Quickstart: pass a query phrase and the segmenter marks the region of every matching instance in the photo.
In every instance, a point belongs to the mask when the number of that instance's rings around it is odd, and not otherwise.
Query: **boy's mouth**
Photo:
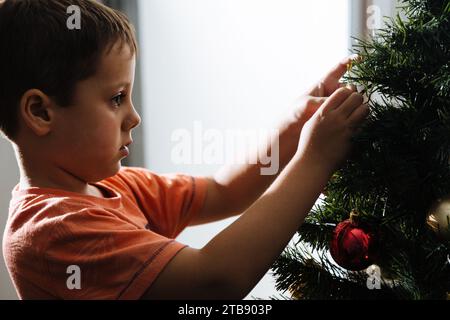
[[[123,151],[127,156],[129,153],[129,151],[128,146],[133,142],[131,141],[126,144],[120,147],[120,151]]]
[[[128,146],[132,144],[133,141],[130,141],[120,147],[120,149],[128,149]]]

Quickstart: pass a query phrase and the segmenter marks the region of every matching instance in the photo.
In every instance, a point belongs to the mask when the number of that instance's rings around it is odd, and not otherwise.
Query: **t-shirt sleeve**
[[[148,220],[150,225],[150,229],[169,238],[175,238],[201,210],[205,200],[207,189],[207,179],[204,177],[197,177],[180,174],[172,174],[158,175],[146,169],[131,167],[124,167],[117,176],[130,190],[129,194],[137,204]]]
[[[5,258],[8,262],[9,269],[21,298],[32,299],[51,298],[74,299],[139,299],[152,284],[158,275],[176,254],[186,246],[173,239],[177,236],[201,210],[206,196],[207,179],[178,174],[157,175],[145,169],[137,168],[123,168],[118,174],[99,183],[122,195],[109,201],[105,200],[97,203],[94,197],[81,197],[72,199],[73,195],[67,194],[56,196],[42,194],[35,196],[33,202],[20,208],[19,214],[14,215],[6,233],[7,247]]]
[[[152,231],[139,228],[134,225],[116,218],[105,210],[89,208],[73,214],[65,215],[64,220],[54,225],[49,231],[45,247],[38,261],[45,261],[46,266],[36,266],[41,272],[45,270],[42,280],[46,282],[41,286],[54,293],[59,297],[65,299],[139,299],[146,291],[166,265],[185,245],[162,236]],[[41,276],[36,275],[35,280]]]

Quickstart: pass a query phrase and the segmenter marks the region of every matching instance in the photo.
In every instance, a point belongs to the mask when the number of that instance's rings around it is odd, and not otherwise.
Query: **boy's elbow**
[[[249,285],[248,281],[246,281],[246,277],[242,274],[240,268],[236,267],[231,267],[223,261],[219,262],[218,259],[208,255],[203,255],[202,269],[201,276],[202,280],[198,282],[203,284],[197,288],[205,294],[206,299],[225,300],[239,300],[245,298],[252,288]]]
[[[246,289],[244,284],[237,280],[233,280],[228,277],[223,277],[217,284],[212,286],[215,288],[211,288],[210,292],[214,292],[218,295],[212,299],[235,300],[241,300],[245,298],[248,293]]]
[[[247,275],[243,274],[241,268],[232,268],[228,267],[224,268],[220,268],[215,276],[216,281],[212,283],[214,288],[211,292],[220,292],[221,299],[240,300],[244,299],[250,292],[253,288],[254,284],[251,280],[252,277]]]
[[[231,270],[217,262],[217,259],[212,259],[209,255],[205,255],[201,250],[186,247],[177,254],[168,264],[143,296],[142,299],[170,299],[218,299],[222,300],[227,299],[234,300],[244,298],[248,292],[246,292],[245,287],[236,274],[240,270]]]

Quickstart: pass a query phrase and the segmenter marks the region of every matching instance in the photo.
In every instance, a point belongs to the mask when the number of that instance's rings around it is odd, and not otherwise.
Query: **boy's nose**
[[[130,130],[138,126],[141,122],[141,118],[133,106],[132,107],[132,111],[129,116],[126,120],[124,124],[125,130]]]

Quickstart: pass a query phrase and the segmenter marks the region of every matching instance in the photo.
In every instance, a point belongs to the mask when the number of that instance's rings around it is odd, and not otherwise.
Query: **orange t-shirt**
[[[27,299],[138,299],[149,287],[165,266],[185,245],[173,240],[202,208],[206,192],[206,179],[177,174],[159,176],[145,169],[139,168],[123,167],[118,174],[95,184],[109,194],[107,199],[54,189],[35,187],[19,191],[17,186],[13,189],[8,218],[3,238],[3,252],[9,272],[20,298]]]

